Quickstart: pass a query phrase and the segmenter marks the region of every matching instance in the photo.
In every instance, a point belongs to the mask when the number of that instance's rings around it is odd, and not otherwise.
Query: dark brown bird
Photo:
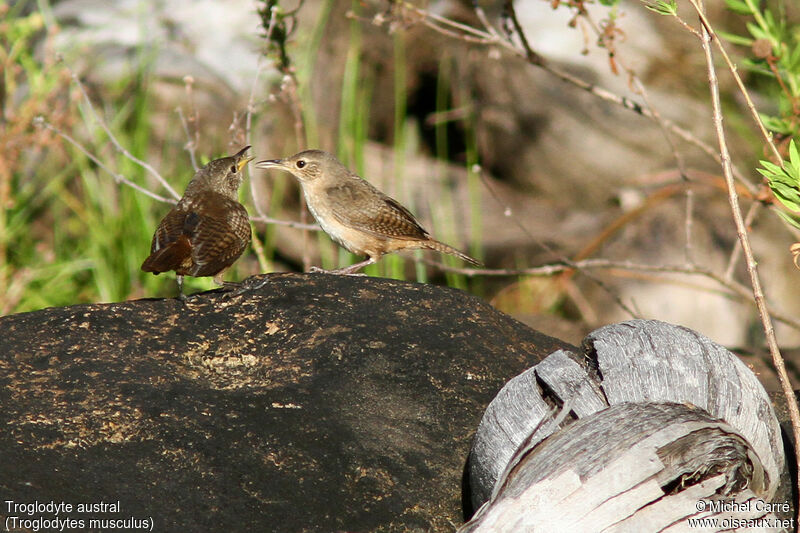
[[[365,266],[377,262],[382,255],[404,249],[430,249],[456,256],[473,265],[482,265],[478,261],[448,245],[433,239],[406,208],[348,169],[334,155],[318,150],[307,150],[285,159],[260,161],[254,166],[265,169],[276,168],[290,172],[299,180],[309,209],[322,228],[332,239],[352,253],[369,258],[343,269],[332,271],[336,273],[351,274]]]
[[[142,263],[141,270],[157,274],[174,270],[177,275],[179,298],[183,300],[183,275],[198,277],[213,276],[216,284],[223,285],[222,277],[225,270],[239,258],[251,239],[251,230],[247,211],[238,201],[238,190],[243,180],[242,170],[253,157],[246,156],[247,146],[234,155],[214,160],[196,172],[181,199],[161,221],[153,237],[150,256]]]

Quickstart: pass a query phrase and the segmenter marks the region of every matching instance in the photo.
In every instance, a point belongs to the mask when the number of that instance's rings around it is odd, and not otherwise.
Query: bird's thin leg
[[[185,302],[187,298],[187,297],[183,292],[183,275],[176,275],[176,279],[178,288],[178,299]]]
[[[178,299],[183,303],[186,308],[191,310],[190,302],[196,298],[198,294],[189,295],[187,296],[183,291],[184,275],[176,275],[176,279],[178,286]]]
[[[365,274],[356,272],[359,270],[371,264],[377,263],[378,258],[370,257],[368,259],[341,269],[327,270],[312,267],[311,272],[318,272],[341,275],[347,275],[364,276]]]
[[[349,266],[344,268],[333,271],[339,273],[347,275],[352,275],[357,273],[358,271],[367,266],[373,264],[377,262],[377,258],[369,257],[368,259],[358,263]]]

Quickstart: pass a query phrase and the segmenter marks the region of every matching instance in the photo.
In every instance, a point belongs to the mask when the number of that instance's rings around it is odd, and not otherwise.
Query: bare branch
[[[258,216],[256,217],[250,217],[250,220],[256,222],[262,222],[268,224],[281,225],[304,230],[315,231],[321,231],[320,225],[314,224],[309,224],[301,222],[289,221],[276,219],[266,216]]]
[[[535,236],[520,222],[519,217],[514,217],[511,208],[502,202],[499,196],[486,178],[479,164],[474,166],[473,171],[477,173],[483,184],[490,193],[492,197],[504,210],[504,215],[512,221],[529,239],[547,252],[552,254],[565,264],[573,266],[573,270],[578,271],[606,292],[619,306],[633,317],[639,316],[636,312],[629,308],[613,290],[606,285],[603,281],[580,269],[573,260],[560,253],[555,250],[545,242]]]
[[[46,121],[43,117],[39,116],[34,119],[34,124],[38,126],[43,127],[53,132],[70,143],[100,168],[112,176],[116,181],[124,184],[156,200],[171,204],[177,203],[176,200],[160,196],[129,180],[122,175],[114,171],[76,140],[68,134]]]
[[[434,21],[439,24],[446,24],[461,31],[445,33],[450,37],[486,45],[497,45],[524,59],[533,65],[539,67],[558,78],[603,100],[617,105],[647,118],[655,120],[656,118],[652,110],[627,97],[616,94],[551,65],[547,60],[532,49],[516,17],[513,2],[507,1],[506,9],[522,44],[518,45],[512,40],[500,37],[496,32],[485,31],[453,21],[415,6],[405,5],[406,9],[422,17],[422,22],[431,27],[426,21]],[[697,137],[691,132],[679,126],[670,120],[662,117],[660,123],[667,129],[685,141],[697,147],[721,165],[719,153],[710,145]],[[754,196],[759,188],[734,166],[733,171],[735,176]],[[441,32],[441,27],[437,26],[436,30]]]
[[[728,280],[732,280],[734,275],[735,269],[741,256],[741,244],[737,241],[732,250],[729,259],[724,275],[724,278]],[[762,204],[759,202],[753,202],[748,210],[747,214],[745,216],[745,226],[749,228],[752,224],[760,210]]]
[[[711,50],[712,32],[710,25],[698,0],[689,0],[702,20],[701,41],[706,60],[711,94],[714,124],[719,142],[723,174],[727,184],[730,205],[751,282],[754,298],[763,327],[767,343],[786,399],[794,433],[794,441],[800,444],[800,412],[775,335],[769,311],[767,307],[757,269],[757,264],[751,248],[746,226],[743,219],[734,182],[725,132],[722,124],[723,120],[718,83]],[[795,446],[796,464],[800,466],[800,446]],[[735,75],[735,68],[730,64],[729,66]],[[800,484],[800,476],[796,482]]]
[[[100,125],[116,149],[125,157],[146,170],[177,200],[181,197],[160,174],[157,170],[148,163],[139,159],[132,154],[119,142],[105,122],[99,117],[82,83],[76,74],[70,70],[71,77],[76,85],[79,89],[86,104],[87,110],[94,121]]]
[[[176,111],[179,116],[182,128],[188,141],[184,144],[184,148],[188,151],[190,157],[190,161],[194,171],[196,172],[199,168],[197,164],[196,157],[197,135],[193,140],[188,125],[187,120],[181,108],[177,106]]]
[[[637,263],[626,261],[615,261],[604,259],[588,259],[575,261],[570,264],[560,263],[555,263],[533,267],[517,269],[481,269],[469,267],[456,267],[430,260],[422,259],[424,263],[446,272],[450,272],[467,276],[508,277],[528,275],[533,276],[550,276],[576,270],[612,270],[683,274],[703,277],[713,280],[729,292],[722,293],[731,296],[737,296],[739,301],[748,302],[753,302],[751,289],[732,280],[727,279],[710,269],[695,265],[653,265]],[[800,321],[791,314],[782,312],[770,307],[769,312],[779,321],[795,329],[800,330]]]
[[[184,115],[182,109],[178,106],[177,111],[188,142],[183,146],[189,153],[193,170],[197,171],[199,167],[196,156],[196,151],[199,140],[199,113],[195,105],[193,88],[194,80],[192,76],[186,75],[183,79],[190,110],[190,115],[188,121]],[[190,132],[189,123],[193,126],[193,136]]]
[[[698,10],[700,19],[705,31],[709,32],[709,36],[715,43],[717,48],[723,57],[729,70],[735,81],[740,92],[745,99],[746,105],[751,114],[753,119],[766,143],[770,147],[776,162],[783,168],[783,159],[773,141],[771,135],[766,129],[753,102],[747,89],[738,73],[738,69],[733,63],[726,51],[721,41],[715,33],[704,13]],[[692,2],[693,6],[697,9],[695,2]]]

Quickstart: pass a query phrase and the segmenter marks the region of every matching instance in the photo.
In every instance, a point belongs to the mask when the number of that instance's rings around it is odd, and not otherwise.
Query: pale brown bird
[[[251,146],[247,146],[234,155],[214,160],[196,172],[181,199],[161,221],[153,237],[150,256],[142,263],[141,270],[157,274],[174,270],[177,275],[179,298],[185,299],[183,292],[183,275],[196,277],[213,276],[217,285],[224,285],[222,278],[224,271],[240,257],[251,239],[251,230],[247,211],[238,201],[238,190],[243,180],[242,170],[253,157],[244,155]]]
[[[433,239],[406,208],[348,169],[332,154],[318,150],[307,150],[285,159],[260,161],[254,166],[265,169],[276,168],[290,172],[299,180],[309,209],[322,228],[332,239],[352,253],[369,258],[346,268],[332,271],[336,273],[351,274],[366,266],[379,260],[382,255],[404,249],[429,249],[453,255],[473,265],[482,265],[478,261],[448,245]]]

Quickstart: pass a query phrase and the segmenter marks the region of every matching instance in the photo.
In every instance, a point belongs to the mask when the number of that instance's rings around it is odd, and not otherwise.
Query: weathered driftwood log
[[[531,330],[478,299],[456,290],[384,279],[323,275],[276,274],[260,289],[231,298],[219,292],[204,293],[185,305],[175,300],[145,300],[50,309],[0,318],[0,485],[3,498],[17,502],[120,502],[121,511],[100,518],[152,517],[155,531],[448,531],[461,520],[460,483],[470,440],[486,406],[504,382],[554,350],[570,346]]]
[[[468,460],[466,489],[474,510],[483,506],[462,531],[658,531],[687,526],[689,518],[755,518],[778,519],[770,511],[779,510],[782,518],[789,516],[790,496],[786,490],[776,494],[786,468],[781,434],[770,401],[754,374],[730,352],[691,330],[655,321],[633,321],[602,328],[587,336],[582,357],[568,351],[558,351],[508,383],[489,406],[478,429]],[[740,505],[731,514],[720,508],[699,509],[701,503],[721,498],[752,502],[748,512]],[[573,418],[560,430],[554,406],[562,406]],[[729,521],[730,529],[753,524]],[[756,504],[777,501],[778,507]]]

